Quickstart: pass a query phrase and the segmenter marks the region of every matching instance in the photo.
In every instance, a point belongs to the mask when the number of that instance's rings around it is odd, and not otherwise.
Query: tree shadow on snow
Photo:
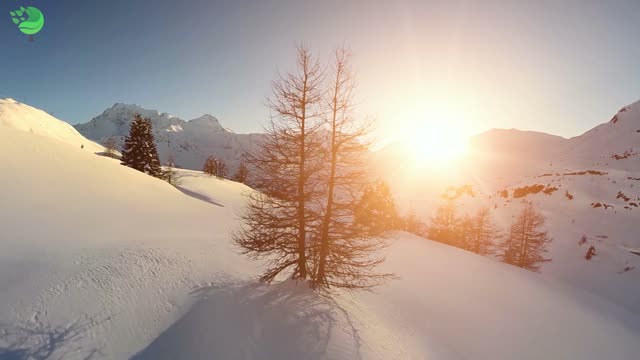
[[[192,191],[176,185],[175,187],[184,194],[191,197],[217,206],[223,207],[225,206],[215,201],[209,197],[205,195]]]
[[[26,360],[65,359],[71,354],[80,359],[92,359],[95,355],[100,353],[99,349],[85,349],[75,344],[78,340],[82,339],[88,330],[109,319],[98,322],[88,318],[82,320],[78,320],[66,326],[54,328],[38,323],[29,326],[0,324],[0,360]]]
[[[193,307],[180,319],[143,350],[131,359],[135,360],[158,359],[297,359],[316,359],[337,358],[351,359],[359,357],[359,342],[349,326],[343,326],[343,315],[333,302],[316,294],[304,285],[285,283],[276,285],[252,285],[199,288],[192,293],[199,298]],[[344,343],[345,337],[353,346]],[[338,340],[331,341],[337,334]]]

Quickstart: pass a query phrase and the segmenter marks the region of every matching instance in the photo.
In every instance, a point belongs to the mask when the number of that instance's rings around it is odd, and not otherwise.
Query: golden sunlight
[[[426,125],[415,127],[411,133],[406,135],[405,139],[410,151],[413,156],[413,160],[416,166],[421,167],[429,166],[444,167],[449,165],[467,153],[467,138],[453,127],[439,124],[426,124]]]

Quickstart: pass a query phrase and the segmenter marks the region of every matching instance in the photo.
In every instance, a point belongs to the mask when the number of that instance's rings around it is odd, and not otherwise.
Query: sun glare
[[[435,126],[425,126],[419,127],[413,132],[407,135],[406,142],[414,158],[415,165],[419,167],[432,166],[442,167],[447,166],[464,155],[467,151],[467,139],[458,131],[452,127],[437,125]]]

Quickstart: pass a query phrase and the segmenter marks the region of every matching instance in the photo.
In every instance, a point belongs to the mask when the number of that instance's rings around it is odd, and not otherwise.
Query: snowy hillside
[[[568,163],[572,162],[583,165],[599,165],[606,168],[630,171],[640,171],[640,101],[622,108],[606,123],[600,125],[577,137],[570,139],[571,146],[566,156],[563,160]]]
[[[237,224],[235,212],[243,207],[242,193],[251,189],[233,182],[217,180],[196,171],[181,171],[178,188],[104,158],[65,140],[64,127],[55,128],[55,119],[43,117],[33,120],[34,130],[17,129],[5,119],[0,118],[0,290],[0,358],[5,359],[177,359],[457,359],[476,358],[507,359],[635,359],[640,351],[640,318],[625,308],[583,290],[402,232],[394,233],[383,270],[395,272],[400,278],[376,289],[375,293],[337,294],[333,300],[318,296],[303,285],[289,282],[267,286],[253,282],[260,266],[237,254],[228,237]]]
[[[472,213],[480,207],[490,207],[494,219],[505,231],[511,223],[513,217],[522,207],[522,201],[531,201],[542,210],[547,219],[547,228],[554,239],[550,255],[552,262],[542,267],[542,275],[569,283],[608,298],[636,312],[640,312],[640,258],[630,250],[640,248],[640,238],[637,234],[640,212],[640,102],[622,108],[611,120],[579,136],[569,139],[541,133],[513,130],[490,130],[471,139],[469,155],[444,170],[432,169],[416,170],[400,160],[402,153],[386,152],[377,156],[377,173],[389,181],[403,211],[414,210],[426,224],[436,207],[446,202],[442,197],[449,189],[469,185],[473,194],[464,193],[455,200],[459,215]],[[593,245],[597,254],[592,260],[585,260],[587,249]],[[579,244],[584,235],[586,242]]]
[[[177,165],[183,168],[200,170],[207,156],[212,155],[226,162],[233,173],[240,162],[240,157],[247,148],[252,145],[260,134],[236,134],[224,128],[215,117],[207,114],[195,119],[186,121],[166,113],[145,109],[139,106],[118,103],[87,123],[75,125],[76,129],[86,137],[101,143],[111,137],[115,138],[120,149],[129,130],[134,114],[140,114],[151,119],[153,125],[155,137],[161,161],[166,162],[169,155],[173,156]]]
[[[87,139],[78,133],[72,126],[65,122],[57,119],[45,112],[25,104],[20,103],[12,99],[8,98],[6,99],[0,99],[0,126],[28,132],[56,139],[79,148],[82,146],[88,151],[93,152],[100,152],[105,151],[103,147]]]

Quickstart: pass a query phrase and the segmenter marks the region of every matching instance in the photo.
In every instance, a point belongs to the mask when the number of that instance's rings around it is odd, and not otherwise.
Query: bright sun
[[[467,141],[464,136],[454,128],[441,125],[419,126],[410,134],[406,134],[406,142],[410,150],[414,157],[415,164],[420,167],[431,166],[435,166],[440,167],[449,165],[454,161],[462,157],[467,151]]]

